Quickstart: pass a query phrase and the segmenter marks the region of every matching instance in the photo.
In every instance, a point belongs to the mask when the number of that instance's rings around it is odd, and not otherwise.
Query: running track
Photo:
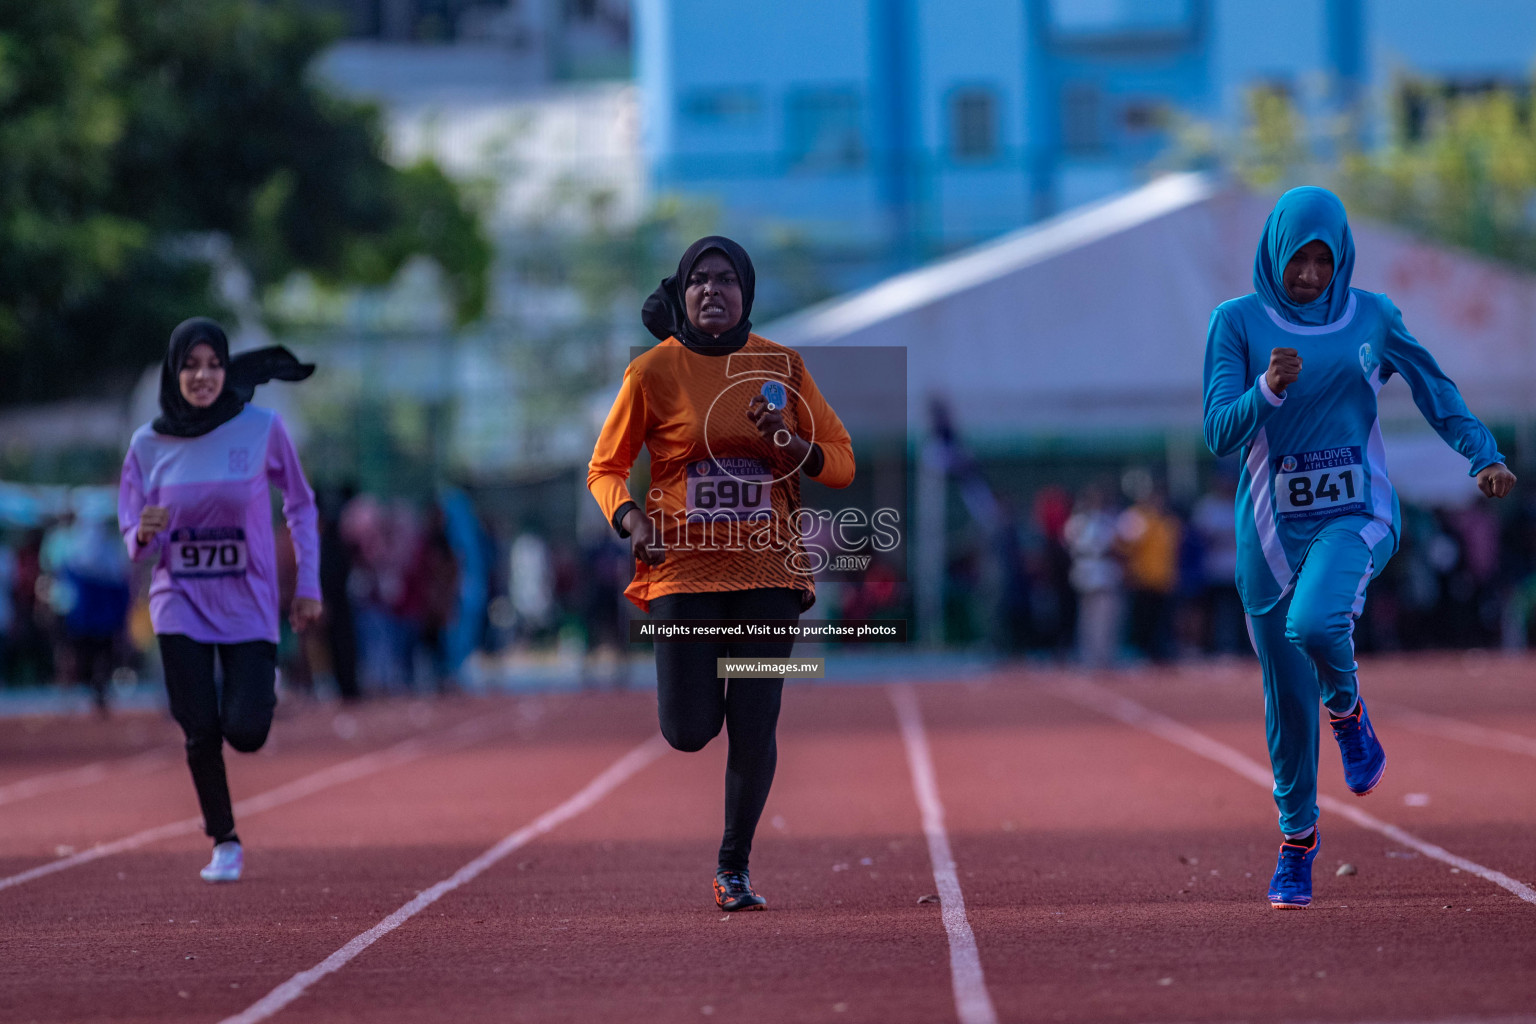
[[[1366,664],[1366,692],[1390,758],[1383,788],[1363,801],[1343,789],[1333,742],[1325,736],[1323,845],[1311,910],[1276,913],[1262,900],[1276,845],[1273,807],[1264,784],[1261,704],[1250,664],[1088,677],[1030,669],[918,686],[793,686],[786,693],[779,776],[754,853],[754,880],[771,902],[770,912],[728,917],[713,910],[708,884],[720,819],[723,742],[693,756],[667,751],[655,740],[653,696],[643,693],[380,703],[338,716],[333,708],[283,708],[268,752],[229,761],[249,862],[242,884],[210,888],[195,877],[206,855],[173,725],[154,716],[0,721],[0,1021],[312,1022],[907,1021],[1536,1021],[1536,661],[1456,654]]]

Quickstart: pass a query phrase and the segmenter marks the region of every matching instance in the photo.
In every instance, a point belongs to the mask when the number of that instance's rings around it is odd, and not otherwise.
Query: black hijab
[[[642,311],[642,321],[648,330],[661,341],[673,336],[691,349],[709,354],[722,354],[738,350],[746,343],[751,327],[749,318],[755,294],[755,270],[749,255],[739,244],[723,236],[708,236],[693,243],[682,256],[676,274],[663,280],[658,288],[645,301]],[[710,251],[721,252],[735,268],[742,292],[742,315],[738,323],[717,338],[699,329],[687,318],[685,296],[688,278],[697,261]]]
[[[162,368],[159,397],[162,414],[153,421],[152,428],[160,434],[182,437],[200,437],[238,415],[252,398],[256,387],[273,379],[296,381],[305,379],[313,373],[315,365],[302,363],[284,347],[276,346],[254,350],[231,357],[226,333],[218,323],[208,318],[196,317],[184,321],[174,329]],[[179,375],[188,354],[198,344],[209,344],[227,371],[223,390],[213,404],[205,408],[194,406],[181,393]]]

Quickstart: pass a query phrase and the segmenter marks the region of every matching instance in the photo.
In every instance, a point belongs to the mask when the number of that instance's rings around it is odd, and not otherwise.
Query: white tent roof
[[[1169,175],[1133,192],[1061,216],[767,326],[762,334],[787,345],[890,345],[907,347],[910,421],[918,427],[929,395],[947,398],[962,428],[975,435],[1088,434],[1200,429],[1203,351],[1210,313],[1221,301],[1250,292],[1253,251],[1272,202],[1203,174]],[[1354,223],[1357,252],[1353,286],[1388,293],[1404,312],[1405,322],[1461,387],[1473,411],[1488,420],[1509,422],[1529,417],[1536,380],[1536,278],[1375,225]],[[1405,423],[1418,418],[1405,384],[1394,380],[1382,392],[1384,421]]]

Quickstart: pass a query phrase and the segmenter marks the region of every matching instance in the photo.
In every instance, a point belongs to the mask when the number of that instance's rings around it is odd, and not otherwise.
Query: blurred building
[[[349,39],[391,43],[438,44],[483,44],[514,57],[522,70],[541,78],[611,78],[627,76],[630,51],[630,0],[306,0],[312,6],[332,10],[343,17]]]
[[[1253,251],[1273,202],[1209,174],[1182,173],[1062,214],[762,327],[763,333],[812,357],[820,346],[906,350],[908,437],[917,441],[909,530],[915,617],[922,638],[964,636],[947,625],[955,595],[989,594],[980,603],[1003,607],[1006,587],[978,567],[1006,563],[1010,533],[999,529],[999,509],[1029,510],[1050,487],[1092,502],[1119,488],[1132,495],[1159,476],[1178,508],[1188,508],[1220,472],[1202,441],[1202,364],[1210,313],[1220,302],[1251,291]],[[1518,474],[1536,472],[1536,327],[1536,276],[1357,217],[1350,224],[1357,247],[1353,286],[1391,294],[1412,331],[1458,384],[1471,410],[1493,428]],[[1480,496],[1465,460],[1428,428],[1406,384],[1394,378],[1380,392],[1380,424],[1393,483],[1406,508],[1465,508]],[[1515,618],[1505,637],[1523,637],[1530,607],[1515,602]],[[1096,584],[1077,596],[1081,612]],[[1133,488],[1128,466],[1147,483]],[[990,621],[972,606],[969,622]],[[1219,501],[1230,517],[1230,490]],[[1519,515],[1514,502],[1498,511]]]
[[[868,274],[905,265],[1139,184],[1146,163],[1170,146],[1183,117],[1240,125],[1247,91],[1258,85],[1281,91],[1312,115],[1350,114],[1354,132],[1380,137],[1393,117],[1413,117],[1413,96],[1428,90],[1528,87],[1536,44],[1536,5],[1526,0],[1293,0],[1282,5],[1261,0],[794,0],[719,4],[696,0],[636,0],[636,59],[647,164],[657,187],[713,195],[738,223],[766,219],[795,224],[826,245],[861,248],[872,255]]]
[[[1192,499],[1203,454],[1201,381],[1205,339],[1212,308],[1251,289],[1252,255],[1273,201],[1203,173],[1164,176],[1139,189],[1072,211],[763,327],[768,336],[790,346],[904,346],[907,352],[909,434],[923,436],[927,409],[936,401],[954,410],[955,425],[981,453],[1021,459],[1063,451],[1078,459],[1096,452],[1120,459],[1131,453],[1163,463],[1175,498]],[[1513,434],[1519,469],[1536,468],[1536,419],[1529,397],[1536,388],[1536,337],[1528,310],[1536,307],[1536,276],[1419,239],[1387,226],[1356,218],[1351,227],[1357,246],[1353,287],[1391,294],[1410,330],[1431,350],[1480,418]],[[1380,392],[1381,416],[1395,482],[1406,500],[1455,504],[1477,494],[1462,459],[1429,431],[1404,384],[1393,380]],[[1168,260],[1169,252],[1199,254],[1188,260]]]
[[[305,278],[291,279],[274,300],[293,342],[324,353],[330,390],[302,411],[328,441],[312,457],[317,473],[357,477],[372,488],[422,490],[446,472],[497,477],[547,474],[583,462],[591,451],[589,412],[570,395],[550,393],[548,368],[576,378],[592,363],[594,378],[621,364],[630,338],[608,336],[551,262],[550,252],[595,222],[626,223],[640,216],[646,180],[639,149],[635,91],[626,76],[629,49],[627,3],[610,1],[510,0],[501,4],[411,0],[407,2],[336,4],[350,13],[353,36],[324,53],[315,70],[338,90],[380,105],[390,159],[402,164],[431,157],[482,200],[496,254],[487,317],[467,329],[457,329],[438,269],[425,261],[408,267],[384,290],[359,289],[339,298]],[[591,386],[584,378],[577,399]]]

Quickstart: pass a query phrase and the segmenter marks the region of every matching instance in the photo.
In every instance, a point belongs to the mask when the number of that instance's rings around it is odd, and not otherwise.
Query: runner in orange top
[[[626,595],[642,610],[665,619],[795,619],[815,601],[814,565],[800,538],[811,517],[800,505],[800,473],[832,487],[847,487],[855,475],[851,439],[795,352],[749,332],[755,277],[748,253],[728,238],[710,236],[696,242],[645,305],[643,321],[662,342],[631,362],[596,446],[589,470],[588,487],[621,536],[629,538],[638,565]],[[663,642],[657,645],[658,703],[662,733],[677,750],[698,751],[726,726],[730,742],[726,781],[726,823],[714,886],[717,904],[724,911],[762,909],[766,902],[752,890],[747,873],[751,842],[776,770],[776,729],[783,679],[741,679],[726,686],[715,670],[717,657],[788,658],[793,641]],[[651,454],[651,483],[642,512],[625,484],[643,444]]]

